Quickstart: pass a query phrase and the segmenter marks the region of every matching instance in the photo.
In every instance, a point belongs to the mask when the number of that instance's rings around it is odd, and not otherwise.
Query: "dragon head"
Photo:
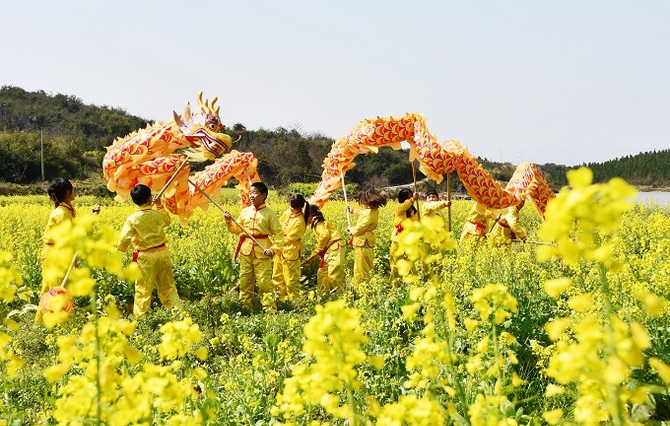
[[[224,133],[225,129],[219,117],[219,113],[220,107],[215,105],[218,99],[217,97],[213,98],[211,102],[208,100],[202,101],[202,92],[199,92],[197,99],[200,107],[200,112],[192,113],[190,107],[190,103],[188,103],[182,116],[174,112],[174,121],[179,127],[185,138],[190,142],[194,149],[189,157],[202,157],[203,160],[208,159],[213,159],[220,156],[225,153],[230,152],[233,142],[230,136]]]

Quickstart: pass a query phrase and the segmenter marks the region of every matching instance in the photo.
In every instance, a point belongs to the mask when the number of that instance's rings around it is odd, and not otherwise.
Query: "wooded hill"
[[[45,179],[50,180],[59,176],[95,182],[92,192],[105,193],[100,166],[107,147],[118,137],[146,126],[148,120],[128,114],[125,110],[116,107],[87,105],[75,96],[59,94],[53,95],[43,91],[29,92],[17,87],[3,86],[0,90],[0,159],[4,165],[0,169],[0,181],[25,185],[41,181],[40,134],[43,138],[45,165]],[[289,184],[299,182],[319,182],[322,170],[321,165],[334,140],[319,134],[305,134],[296,129],[285,128],[249,130],[242,124],[238,123],[228,127],[234,140],[238,131],[243,131],[242,140],[235,145],[236,150],[254,152],[259,161],[258,172],[268,184],[277,188],[286,188]],[[596,179],[603,181],[615,176],[624,176],[631,184],[670,187],[670,150],[657,152],[640,154],[599,164],[588,164],[594,171]],[[356,157],[356,167],[347,173],[347,181],[359,184],[371,184],[378,187],[406,184],[413,181],[412,168],[406,151],[395,151],[390,148],[381,148],[378,154]],[[499,163],[479,158],[484,168],[500,181],[508,181],[517,166],[510,163]],[[552,187],[557,189],[567,183],[565,176],[568,167],[555,164],[539,165]],[[461,183],[455,177],[452,183],[454,192],[462,191]],[[171,110],[165,110],[165,121],[171,118]],[[205,167],[201,164],[194,169]]]

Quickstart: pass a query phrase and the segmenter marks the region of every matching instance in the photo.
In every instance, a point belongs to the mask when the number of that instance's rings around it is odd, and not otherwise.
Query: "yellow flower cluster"
[[[561,257],[568,265],[575,265],[581,258],[598,261],[604,264],[610,269],[617,269],[621,264],[611,257],[613,246],[600,240],[610,235],[618,228],[620,215],[632,207],[636,192],[635,188],[618,178],[612,179],[606,184],[592,184],[593,173],[590,169],[583,167],[578,169],[568,171],[567,175],[570,189],[564,188],[547,206],[545,214],[546,219],[538,231],[539,236],[545,241],[553,242],[556,244],[538,247],[538,259],[547,260],[555,255]]]
[[[161,338],[161,343],[158,348],[161,359],[168,360],[173,360],[184,357],[194,346],[202,341],[203,337],[198,324],[194,324],[191,318],[188,317],[180,321],[169,322],[161,326],[160,330],[163,334]],[[206,359],[207,355],[206,347],[201,346],[196,354],[197,357],[202,360]]]
[[[163,366],[143,361],[144,355],[128,342],[135,330],[136,323],[120,318],[115,306],[111,304],[106,307],[107,315],[85,325],[80,334],[63,335],[58,338],[59,363],[45,370],[44,375],[49,381],[58,383],[58,396],[52,416],[60,425],[83,424],[102,422],[109,425],[143,424],[158,421],[168,424],[200,424],[200,416],[191,412],[193,406],[188,402],[197,397],[194,388],[194,380],[205,377],[204,371],[195,371],[192,377],[178,379],[179,363]],[[66,374],[65,382],[61,384],[59,380]]]
[[[632,381],[632,371],[645,365],[645,350],[651,346],[651,339],[645,327],[635,321],[627,323],[616,314],[613,305],[607,271],[619,272],[621,264],[613,258],[614,244],[605,239],[617,230],[622,213],[631,208],[630,200],[636,191],[621,179],[614,179],[606,184],[591,184],[592,174],[589,169],[582,168],[568,173],[568,178],[572,189],[564,189],[547,207],[546,221],[540,229],[540,237],[556,242],[556,246],[546,246],[538,256],[546,260],[558,255],[566,264],[575,265],[584,260],[596,262],[595,270],[600,282],[599,295],[604,303],[604,316],[594,310],[594,296],[574,288],[573,279],[559,278],[545,282],[544,289],[551,297],[558,298],[565,294],[569,295],[567,302],[572,314],[546,323],[546,331],[551,340],[555,342],[545,373],[559,384],[549,384],[545,391],[548,398],[565,393],[565,385],[572,384],[577,392],[573,415],[575,420],[585,425],[596,425],[611,421],[615,424],[631,424],[630,404],[644,404],[650,388]],[[655,314],[662,310],[663,301],[641,289],[637,291],[638,298]],[[561,423],[564,414],[562,409],[557,408],[544,413],[544,419],[550,424]],[[659,371],[665,367],[661,360],[654,360]]]
[[[436,310],[434,304],[439,302],[437,295],[437,290],[433,285],[426,288],[414,287],[410,292],[410,298],[414,303],[402,307],[404,317],[410,320],[414,319],[417,312],[422,306],[426,309],[423,319],[424,325],[422,336],[415,340],[413,353],[407,358],[406,365],[407,370],[412,372],[409,376],[408,380],[403,383],[404,387],[408,389],[414,388],[418,390],[425,389],[435,389],[441,386],[450,387],[448,383],[442,381],[444,366],[451,366],[456,360],[447,341],[437,334],[434,315]],[[453,301],[447,296],[444,301],[449,312],[453,312]],[[450,388],[446,392],[454,394]]]
[[[475,290],[471,298],[475,308],[479,314],[481,319],[487,321],[493,314],[493,321],[496,325],[500,325],[504,321],[512,316],[512,314],[517,312],[517,300],[508,293],[506,287],[500,284],[489,284],[483,288]]]
[[[376,426],[390,426],[405,425],[426,426],[441,425],[445,423],[446,418],[442,406],[436,401],[428,396],[420,398],[413,394],[401,396],[397,403],[391,403],[384,406],[377,415],[376,422]]]
[[[0,251],[0,303],[6,304],[12,302],[16,294],[17,288],[22,282],[22,278],[19,272],[10,263],[11,257],[10,253],[6,252]],[[18,370],[23,364],[23,360],[12,350],[7,348],[11,340],[10,336],[5,332],[7,328],[15,328],[15,322],[7,318],[0,327],[0,362],[6,362],[5,367],[7,374],[11,377],[15,376]]]
[[[308,357],[306,361],[293,367],[293,376],[286,379],[284,391],[278,395],[272,412],[273,416],[281,416],[291,424],[298,416],[309,415],[313,406],[321,406],[333,417],[341,419],[350,419],[356,424],[356,406],[353,393],[360,388],[361,384],[358,378],[357,366],[365,362],[367,357],[360,346],[368,341],[361,328],[357,310],[346,307],[344,299],[316,307],[316,313],[304,327],[305,339],[302,350]],[[347,395],[346,400],[342,401],[340,395]]]
[[[576,383],[579,396],[575,405],[575,419],[586,424],[594,424],[611,419],[628,417],[626,407],[628,403],[644,403],[649,390],[646,386],[632,387],[630,381],[632,370],[644,365],[644,350],[650,346],[650,338],[643,326],[637,323],[629,325],[613,316],[609,325],[601,325],[594,316],[588,316],[577,322],[571,322],[557,338],[558,342],[554,356],[550,360],[546,373],[562,385]],[[556,394],[555,388],[550,388],[547,393]]]
[[[332,302],[316,308],[316,315],[307,321],[318,295],[312,293],[303,306],[290,306],[276,315],[239,315],[233,290],[238,272],[231,258],[238,238],[226,232],[218,210],[196,211],[188,228],[175,224],[166,229],[180,293],[188,299],[183,310],[194,317],[168,321],[172,314],[156,308],[138,324],[122,317],[108,298],[104,303],[96,293],[106,289],[126,303],[131,294],[125,281],[133,281],[133,269],[123,269],[114,231],[135,208],[128,203],[109,206],[94,220],[80,207],[76,221],[57,236],[59,256],[45,273],[61,277],[77,252],[80,266],[71,271],[68,287],[75,294],[90,295],[91,307],[78,306],[62,326],[46,330],[27,323],[32,320],[16,312],[0,326],[0,352],[5,390],[0,416],[27,423],[93,424],[266,424],[468,424],[473,425],[634,423],[643,411],[654,409],[648,393],[668,391],[670,369],[663,345],[670,305],[662,296],[670,292],[670,238],[670,217],[662,211],[650,212],[639,206],[626,213],[629,192],[611,184],[589,185],[580,173],[571,173],[572,190],[563,190],[548,213],[545,236],[556,246],[517,245],[503,250],[475,244],[455,246],[442,221],[408,222],[400,238],[398,264],[408,286],[387,287],[388,252],[393,206],[381,208],[375,255],[375,280],[352,300]],[[20,297],[23,290],[1,284],[24,281],[24,288],[39,288],[39,241],[50,207],[47,203],[1,204],[0,244],[13,258],[0,254],[0,293]],[[327,219],[343,231],[347,224],[342,202],[332,201],[323,206]],[[541,220],[536,211],[524,208],[520,217],[532,240]],[[471,205],[456,201],[453,209],[454,229],[460,229]],[[641,377],[652,377],[656,388],[635,381]],[[536,262],[537,247],[542,259],[562,257],[562,261]],[[46,394],[44,405],[23,402]],[[29,392],[23,383],[36,383],[43,388]],[[274,211],[287,208],[274,195]],[[314,240],[309,231],[305,238],[306,253]],[[64,317],[48,318],[48,325],[59,324]],[[543,396],[534,391],[550,381]],[[351,249],[344,270],[351,271]],[[45,343],[38,353],[33,342]],[[537,364],[525,349],[538,356]]]
[[[56,383],[58,398],[51,414],[58,424],[83,424],[94,422],[116,425],[147,423],[199,424],[199,414],[193,414],[192,400],[197,397],[194,387],[195,382],[206,377],[204,370],[195,367],[186,378],[179,378],[184,373],[180,359],[202,338],[197,325],[193,325],[190,319],[164,325],[161,330],[164,334],[159,350],[162,358],[174,361],[168,365],[155,365],[144,361],[144,355],[129,343],[137,324],[120,317],[120,312],[110,300],[104,316],[99,316],[96,308],[80,331],[58,337],[58,363],[44,370],[43,374],[51,382]],[[126,268],[122,267],[122,256],[115,248],[117,234],[111,227],[96,224],[96,217],[83,215],[71,223],[65,222],[54,230],[55,245],[44,276],[62,277],[75,252],[86,265],[71,270],[67,289],[75,296],[89,296],[96,301],[95,282],[91,275],[91,268],[102,269],[124,279],[133,280],[138,272],[135,263]],[[45,325],[52,326],[62,322],[66,312],[45,313]],[[205,358],[207,354],[195,354]]]
[[[22,285],[22,276],[10,262],[12,258],[11,254],[0,250],[0,301],[7,303],[13,301],[17,290],[17,285]]]
[[[420,261],[422,265],[429,265],[437,261],[442,257],[443,251],[454,249],[456,243],[451,232],[447,231],[444,221],[440,216],[431,216],[425,217],[420,221],[413,221],[409,219],[405,219],[402,224],[403,228],[402,232],[398,236],[398,248],[396,255],[398,272],[406,283],[414,283],[419,279],[417,275],[417,270],[413,268],[415,264]]]

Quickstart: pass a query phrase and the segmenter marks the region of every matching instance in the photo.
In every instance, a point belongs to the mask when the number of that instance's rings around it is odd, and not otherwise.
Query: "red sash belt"
[[[139,253],[148,251],[164,247],[166,246],[166,243],[162,243],[162,244],[142,250],[135,250],[133,253],[132,261],[135,262],[137,262],[138,257]]]
[[[343,240],[339,239],[334,241],[330,244],[321,252],[319,254],[320,257],[319,268],[323,268],[325,264],[325,255],[331,247],[337,243],[342,243]]]
[[[501,221],[499,221],[498,224],[502,227],[508,229],[510,229],[510,227],[508,223]],[[510,231],[510,236],[511,240],[515,240],[516,239],[516,235],[514,231]]]
[[[397,224],[399,225],[395,225],[396,232],[395,235],[397,235],[403,231],[404,230],[404,226],[403,228],[402,224]]]
[[[472,224],[475,225],[477,231],[482,232],[484,231],[484,226],[482,223],[478,222],[467,221],[467,222]]]
[[[244,234],[241,236],[235,251],[234,260],[236,260],[240,251],[241,247],[243,243],[248,237],[246,234]],[[266,239],[270,236],[266,234],[261,234],[263,235],[253,235],[254,238],[258,240],[259,239]]]

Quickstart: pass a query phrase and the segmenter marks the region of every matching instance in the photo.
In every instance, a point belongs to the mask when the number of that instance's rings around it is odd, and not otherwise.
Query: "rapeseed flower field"
[[[264,314],[257,299],[252,310],[241,308],[237,292],[238,266],[232,259],[238,239],[227,232],[220,210],[196,211],[186,228],[175,222],[167,230],[177,286],[185,307],[181,312],[165,310],[156,300],[150,313],[138,320],[131,316],[136,265],[115,249],[119,229],[135,206],[78,196],[76,220],[58,231],[59,257],[47,274],[62,275],[76,252],[79,266],[71,271],[67,287],[75,302],[70,314],[56,307],[44,315],[44,325],[33,323],[42,273],[39,259],[42,233],[52,207],[46,196],[0,197],[0,424],[322,425],[542,425],[661,424],[670,420],[670,206],[633,205],[634,189],[620,179],[594,185],[588,168],[569,172],[569,185],[549,204],[544,222],[529,204],[519,217],[530,242],[506,247],[456,242],[472,202],[455,200],[452,207],[453,235],[438,218],[405,224],[399,243],[401,285],[389,284],[389,251],[394,202],[381,209],[373,280],[368,286],[339,295],[316,292],[316,263],[303,267],[305,296],[294,302],[279,302],[277,314]],[[323,214],[345,235],[347,221],[343,201],[328,201]],[[272,192],[268,203],[278,214],[287,208],[285,198]],[[226,197],[223,205],[236,216],[241,205]],[[348,249],[345,267],[350,281],[353,267],[353,251]],[[95,202],[104,205],[97,217],[86,213]],[[315,245],[309,230],[304,239],[306,253]]]

